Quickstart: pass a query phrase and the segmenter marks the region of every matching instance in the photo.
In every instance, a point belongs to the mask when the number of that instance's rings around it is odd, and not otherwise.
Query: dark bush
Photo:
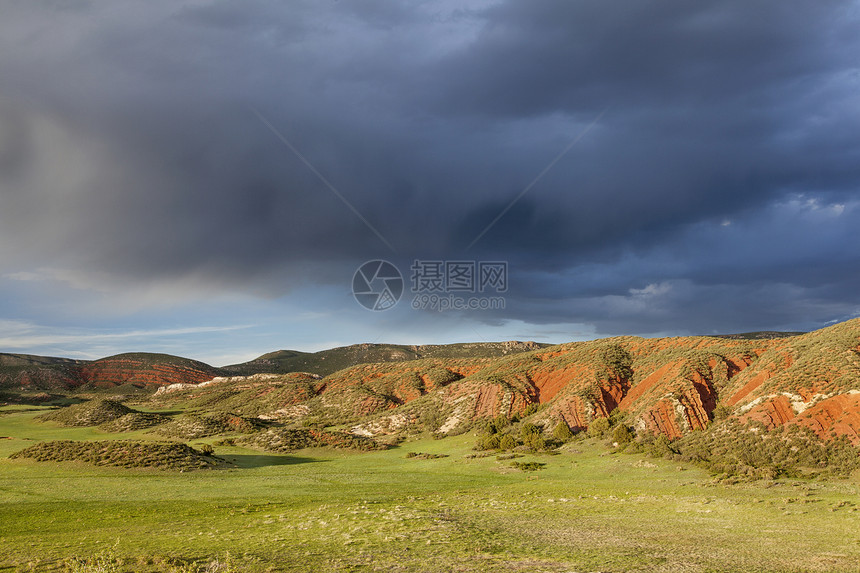
[[[565,421],[560,421],[553,430],[553,437],[563,443],[569,441],[573,437],[573,433]]]
[[[633,440],[633,435],[629,428],[625,425],[622,424],[615,427],[615,428],[612,432],[612,441],[620,446],[625,445],[629,443]]]
[[[499,442],[499,448],[503,450],[510,450],[515,448],[518,444],[515,438],[509,434],[504,434]]]
[[[546,466],[546,463],[536,462],[511,462],[511,466],[523,471],[536,471],[542,469]]]

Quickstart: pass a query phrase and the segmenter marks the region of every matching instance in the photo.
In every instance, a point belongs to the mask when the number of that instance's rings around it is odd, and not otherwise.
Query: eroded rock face
[[[774,397],[767,399],[752,407],[747,413],[742,416],[742,420],[757,421],[763,423],[768,430],[778,426],[784,425],[795,417],[795,412],[787,395],[779,395]]]
[[[707,380],[700,376],[698,380],[692,380],[692,387],[684,391],[678,399],[676,411],[679,407],[684,423],[684,431],[695,430],[701,430],[706,428],[717,402],[717,395],[713,388]]]
[[[791,422],[811,428],[820,438],[825,439],[841,435],[847,437],[855,444],[860,444],[860,392],[846,393],[822,400],[806,409]]]
[[[677,422],[677,415],[675,406],[670,399],[661,399],[643,415],[645,428],[652,433],[665,435],[672,439],[681,437],[682,432]]]

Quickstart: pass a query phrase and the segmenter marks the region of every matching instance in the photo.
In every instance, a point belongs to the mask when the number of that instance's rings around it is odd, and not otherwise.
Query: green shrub
[[[484,429],[484,433],[489,434],[494,434],[501,433],[503,429],[510,425],[511,421],[507,417],[500,415],[486,422]]]
[[[477,442],[476,449],[481,450],[490,450],[499,449],[500,445],[500,438],[498,434],[486,435],[486,434],[479,437]]]
[[[420,418],[420,423],[424,430],[432,432],[436,431],[443,423],[442,417],[440,412],[434,408],[428,408],[421,413]]]
[[[712,420],[717,421],[723,420],[727,418],[731,415],[732,409],[726,405],[722,404],[717,406],[716,406],[712,412]]]
[[[518,444],[515,438],[509,434],[504,434],[499,442],[499,448],[503,450],[510,450],[515,448]]]
[[[633,435],[629,428],[625,425],[621,424],[621,425],[616,426],[612,433],[612,442],[621,445],[625,445],[629,443],[633,440]]]
[[[553,437],[563,443],[569,441],[573,436],[573,434],[566,422],[560,421],[553,430]]]
[[[671,441],[665,434],[661,434],[656,437],[647,449],[650,455],[657,457],[665,457],[666,455],[675,453],[672,447]]]
[[[532,423],[528,422],[522,425],[521,431],[521,435],[524,440],[534,435],[540,435],[541,431],[541,428]]]
[[[542,450],[546,448],[546,444],[544,438],[539,434],[531,434],[523,439],[524,445],[533,451],[538,451]]]
[[[526,408],[523,414],[523,417],[527,417],[538,412],[542,406],[538,403],[530,403]]]
[[[614,427],[625,422],[627,418],[627,413],[616,407],[610,414],[609,419],[610,426]]]
[[[546,463],[536,462],[511,462],[510,466],[523,471],[536,471],[542,469],[546,466]]]
[[[587,433],[589,437],[599,438],[605,436],[610,428],[610,424],[608,418],[598,418],[593,420],[589,426],[588,425]]]

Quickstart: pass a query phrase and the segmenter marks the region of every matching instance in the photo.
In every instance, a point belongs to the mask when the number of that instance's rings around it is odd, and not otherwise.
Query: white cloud
[[[166,337],[179,337],[211,333],[228,332],[252,327],[252,325],[210,326],[149,330],[141,329],[122,331],[104,331],[39,325],[23,321],[7,320],[0,320],[0,349],[9,350],[30,349],[44,347],[50,348],[65,345],[83,346],[104,345],[111,342],[128,341],[137,341],[142,342],[155,340],[161,342]]]
[[[660,283],[652,283],[641,289],[637,289],[633,288],[629,289],[630,294],[635,297],[648,298],[654,298],[659,297],[668,293],[672,290],[672,285],[667,282],[662,282]]]

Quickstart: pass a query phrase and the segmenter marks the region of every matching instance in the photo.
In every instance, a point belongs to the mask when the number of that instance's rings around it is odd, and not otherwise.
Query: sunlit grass
[[[526,455],[516,461],[546,463],[540,472],[520,472],[492,455],[471,458],[475,435],[410,441],[388,451],[359,453],[318,448],[279,456],[232,446],[215,446],[216,453],[236,463],[237,468],[184,473],[92,467],[77,463],[50,464],[4,458],[39,439],[107,439],[111,436],[93,428],[64,428],[32,421],[36,411],[0,415],[0,435],[15,438],[0,440],[0,555],[0,570],[71,570],[71,559],[95,556],[108,550],[123,571],[171,571],[197,560],[202,566],[229,553],[239,571],[857,571],[860,560],[860,484],[856,481],[816,481],[762,482],[732,486],[717,485],[701,470],[673,462],[607,452],[602,445],[589,441],[569,443],[560,455]],[[449,455],[434,459],[407,458],[409,452]],[[143,432],[112,436],[125,439],[151,437]]]

